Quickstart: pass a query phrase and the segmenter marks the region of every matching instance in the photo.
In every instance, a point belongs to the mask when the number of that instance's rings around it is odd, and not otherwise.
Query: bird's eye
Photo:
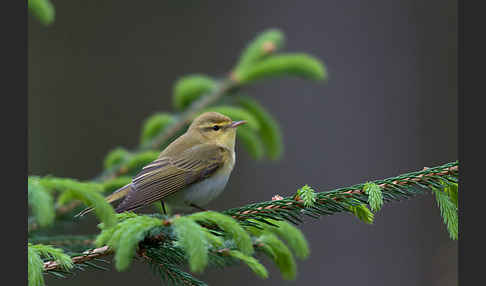
[[[215,131],[218,131],[220,128],[220,126],[216,125],[215,125],[211,128]]]

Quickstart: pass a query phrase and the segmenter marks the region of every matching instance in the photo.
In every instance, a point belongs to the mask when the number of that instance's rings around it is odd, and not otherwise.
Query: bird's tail
[[[124,198],[131,189],[131,183],[130,183],[113,192],[113,193],[106,197],[105,199],[108,203],[112,203]],[[75,217],[79,217],[84,215],[92,211],[94,209],[90,207],[85,209],[76,215],[75,216]]]

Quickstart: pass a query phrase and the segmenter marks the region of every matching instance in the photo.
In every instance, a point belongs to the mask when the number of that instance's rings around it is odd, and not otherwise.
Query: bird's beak
[[[243,120],[241,121],[233,121],[230,126],[230,127],[235,128],[240,125],[247,123],[247,122]]]

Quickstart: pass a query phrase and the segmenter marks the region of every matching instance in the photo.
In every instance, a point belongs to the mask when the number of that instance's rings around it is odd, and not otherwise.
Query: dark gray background
[[[267,28],[276,27],[285,32],[287,39],[285,51],[309,53],[325,61],[330,80],[325,84],[296,79],[279,79],[257,84],[245,91],[266,105],[282,125],[286,149],[280,162],[254,162],[242,148],[238,149],[238,161],[225,193],[209,207],[220,210],[269,199],[275,194],[288,195],[306,183],[321,192],[457,160],[457,30],[456,1],[229,1],[73,1],[53,1],[56,8],[56,23],[48,29],[29,16],[28,47],[29,64],[28,131],[29,174],[71,177],[83,180],[91,178],[100,172],[104,156],[115,146],[136,147],[143,119],[158,111],[171,111],[172,84],[181,76],[191,73],[203,73],[220,77],[230,70],[241,50],[256,34]],[[307,285],[457,285],[457,243],[449,239],[433,197],[429,195],[410,200],[386,205],[370,227],[349,214],[343,214],[307,221],[302,227],[312,249],[310,258],[298,263],[299,275],[295,282],[284,282],[270,261],[264,261],[271,272],[269,280],[260,280],[245,267],[228,268],[223,271],[211,269],[199,277],[211,285]],[[123,273],[94,271],[80,273],[71,280],[48,279],[48,285],[106,285],[161,284],[144,264],[136,263],[134,267]],[[85,221],[69,232],[85,233],[95,230],[95,219]]]

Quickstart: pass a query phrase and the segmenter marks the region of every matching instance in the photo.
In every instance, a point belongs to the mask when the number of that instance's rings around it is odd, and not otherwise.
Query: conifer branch
[[[112,254],[113,250],[107,246],[102,246],[104,247],[97,248],[90,250],[87,251],[81,255],[71,257],[73,263],[76,264],[82,263]],[[61,267],[60,263],[56,261],[50,261],[44,262],[44,271],[50,271],[60,269]]]
[[[273,201],[262,202],[224,211],[222,213],[233,217],[243,225],[259,227],[254,221],[260,221],[272,225],[272,220],[287,220],[294,223],[300,223],[302,214],[314,217],[321,215],[330,215],[340,212],[349,212],[349,206],[354,206],[367,202],[367,195],[363,187],[370,182],[325,192],[317,192],[314,205],[306,205],[303,199],[296,195],[285,198],[277,196]],[[381,188],[384,202],[409,198],[428,190],[435,190],[445,182],[457,182],[459,167],[457,161],[439,166],[405,174],[387,179],[372,181]],[[72,261],[75,265],[115,253],[113,249],[106,245],[95,249],[86,251],[83,255],[72,256]],[[168,238],[163,235],[158,234],[145,237],[144,241],[150,243],[143,246],[156,245]],[[58,270],[62,267],[57,261],[46,261],[44,265],[44,271]],[[171,227],[173,223],[173,218],[161,220],[160,226]],[[140,257],[150,260],[145,253],[146,249],[140,247],[137,252]],[[217,253],[224,254],[229,251],[226,247],[213,250]],[[262,243],[254,242],[254,248],[262,247]],[[205,212],[195,214],[203,216]],[[213,228],[210,224],[204,227]]]
[[[315,206],[310,207],[306,207],[303,200],[296,195],[292,197],[283,198],[276,200],[258,203],[239,208],[232,209],[222,212],[225,214],[230,215],[236,219],[242,221],[258,218],[265,220],[265,215],[278,216],[282,219],[286,219],[296,223],[300,222],[298,217],[300,214],[315,215],[325,215],[334,214],[335,212],[348,211],[345,207],[340,207],[333,202],[350,203],[349,199],[353,198],[363,203],[367,203],[367,196],[363,188],[366,183],[326,192],[317,193]],[[430,189],[434,187],[440,186],[440,180],[451,180],[458,175],[458,161],[431,168],[425,168],[420,171],[410,173],[387,179],[374,181],[382,190],[383,196],[385,201],[410,197],[424,189]]]
[[[102,257],[110,255],[114,253],[114,250],[107,245],[101,247],[85,251],[82,255],[76,255],[71,258],[73,264],[79,264],[84,263],[88,261],[98,259]],[[57,261],[52,260],[44,262],[43,270],[47,272],[61,269],[64,266]],[[143,258],[150,262],[154,259],[147,256],[145,248],[140,248],[137,252],[138,255]],[[165,237],[159,235],[157,236],[147,237],[146,240],[154,243],[164,241]],[[223,248],[213,251],[216,253],[225,253],[231,249],[227,248]],[[260,247],[261,245],[260,243],[256,243],[252,245],[255,247]]]

